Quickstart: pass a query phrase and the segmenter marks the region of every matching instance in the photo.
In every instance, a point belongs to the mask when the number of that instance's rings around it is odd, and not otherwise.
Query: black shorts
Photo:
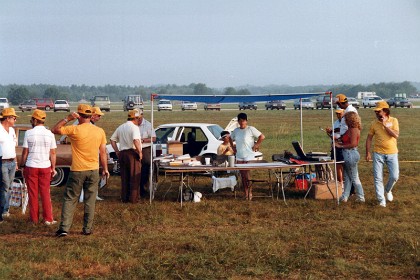
[[[343,154],[343,149],[341,148],[337,148],[337,146],[335,150],[336,154],[336,161],[344,161]],[[331,159],[334,159],[334,154],[332,149],[331,152]]]

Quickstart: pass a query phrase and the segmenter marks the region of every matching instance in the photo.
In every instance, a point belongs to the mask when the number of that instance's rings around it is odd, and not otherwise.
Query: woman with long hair
[[[365,202],[363,187],[359,178],[358,167],[358,163],[360,159],[360,155],[357,148],[359,143],[360,138],[361,124],[361,120],[359,116],[356,112],[349,112],[344,115],[348,129],[346,133],[341,137],[342,143],[335,142],[336,147],[343,149],[344,167],[344,191],[341,197],[340,196],[340,201],[347,202],[350,195],[352,185],[354,186],[356,197],[356,202]]]

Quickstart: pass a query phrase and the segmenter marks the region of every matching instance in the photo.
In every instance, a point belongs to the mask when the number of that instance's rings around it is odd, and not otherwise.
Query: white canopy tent
[[[161,99],[196,102],[211,103],[227,103],[250,102],[259,102],[281,100],[300,99],[300,119],[301,141],[303,147],[303,121],[302,98],[313,97],[322,94],[328,94],[330,97],[331,127],[333,127],[334,120],[332,92],[319,92],[315,93],[302,93],[280,94],[256,95],[165,95],[151,94],[151,123],[154,128],[154,99]],[[149,180],[150,184],[149,197],[151,204],[154,197],[155,187],[153,180],[153,163],[150,166]],[[336,162],[335,149],[333,149],[334,155],[334,171],[337,203],[339,203],[337,177],[337,167]],[[151,157],[153,160],[153,146],[152,144]],[[333,145],[335,145],[335,137],[333,137]]]

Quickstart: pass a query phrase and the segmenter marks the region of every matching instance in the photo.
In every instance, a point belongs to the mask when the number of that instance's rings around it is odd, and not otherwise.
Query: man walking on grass
[[[380,206],[386,207],[386,201],[393,202],[393,197],[392,190],[399,177],[399,167],[398,156],[397,139],[399,136],[399,124],[397,119],[390,116],[390,111],[389,106],[386,101],[381,101],[376,104],[376,108],[374,109],[376,116],[376,120],[372,121],[366,142],[366,161],[373,160],[373,172],[376,195]],[[385,164],[388,167],[389,175],[388,181],[384,189],[383,178],[383,170]],[[371,149],[372,139],[374,142],[373,155],[371,155]],[[386,194],[386,199],[385,198],[384,194]]]
[[[107,168],[106,138],[104,130],[90,123],[93,111],[91,106],[84,104],[80,104],[77,110],[59,122],[53,127],[52,132],[61,135],[65,134],[71,139],[72,161],[71,169],[64,193],[63,203],[60,226],[56,233],[57,237],[67,236],[72,224],[74,213],[82,188],[84,192],[84,216],[82,232],[83,236],[92,234],[96,199],[100,177],[99,170],[99,160],[102,167],[102,176],[109,177],[108,166]],[[68,122],[78,118],[79,124],[75,125],[63,126]]]

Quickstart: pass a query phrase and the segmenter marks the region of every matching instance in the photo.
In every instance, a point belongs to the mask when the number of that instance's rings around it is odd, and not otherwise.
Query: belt
[[[10,162],[15,161],[15,158],[12,158],[8,159],[2,159],[2,162]]]

